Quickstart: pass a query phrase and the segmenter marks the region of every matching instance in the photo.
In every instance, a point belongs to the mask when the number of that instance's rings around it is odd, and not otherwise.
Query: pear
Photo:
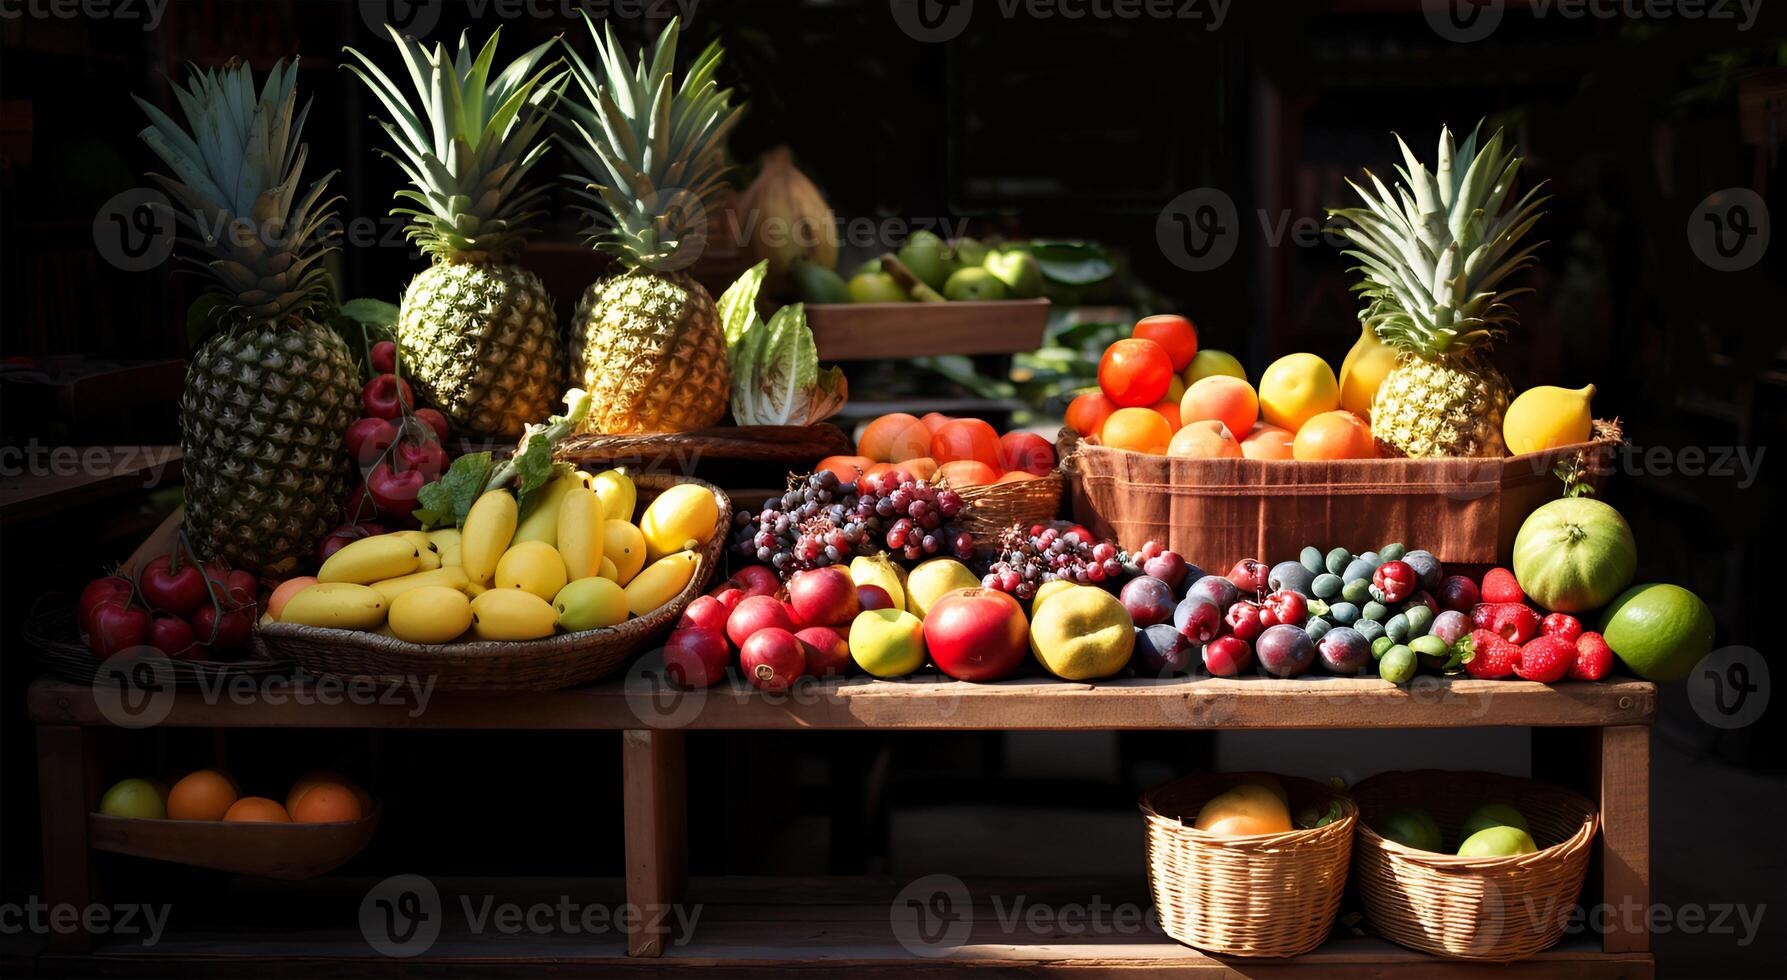
[[[1032,299],[1041,295],[1043,283],[1041,267],[1034,255],[1022,250],[1007,250],[988,253],[982,265],[1005,285],[1008,297],[1012,299]]]

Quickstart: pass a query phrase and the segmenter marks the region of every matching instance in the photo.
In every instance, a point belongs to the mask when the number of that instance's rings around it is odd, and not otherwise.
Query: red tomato
[[[961,460],[978,461],[996,470],[1000,468],[999,457],[999,435],[991,425],[983,420],[974,418],[961,418],[950,421],[939,427],[932,437],[930,455],[940,465]]]
[[[1153,315],[1140,320],[1131,332],[1134,338],[1148,339],[1160,344],[1169,355],[1174,372],[1183,372],[1197,354],[1198,343],[1195,325],[1185,317],[1176,315]]]
[[[1131,338],[1116,341],[1109,346],[1101,359],[1098,371],[1099,384],[1104,393],[1120,407],[1150,407],[1164,399],[1174,373],[1171,359],[1164,347],[1152,340]]]
[[[1054,467],[1056,460],[1054,448],[1046,439],[1034,433],[1026,432],[1008,432],[1000,438],[1000,468],[1007,471],[1022,471],[1039,476],[1047,475]]]

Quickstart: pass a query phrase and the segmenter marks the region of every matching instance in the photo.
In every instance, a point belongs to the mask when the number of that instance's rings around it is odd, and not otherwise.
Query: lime
[[[1461,840],[1471,837],[1479,831],[1498,826],[1511,827],[1530,832],[1530,827],[1522,814],[1514,807],[1506,803],[1494,802],[1478,806],[1468,815],[1461,826],[1459,836]]]
[[[1402,807],[1391,811],[1372,825],[1375,831],[1385,838],[1411,848],[1429,851],[1438,851],[1441,846],[1441,831],[1435,820],[1427,811],[1412,807]]]
[[[1711,611],[1695,593],[1671,584],[1652,584],[1633,586],[1613,600],[1603,616],[1601,632],[1614,653],[1639,676],[1650,681],[1674,681],[1684,679],[1711,650],[1714,637],[1714,625]]]

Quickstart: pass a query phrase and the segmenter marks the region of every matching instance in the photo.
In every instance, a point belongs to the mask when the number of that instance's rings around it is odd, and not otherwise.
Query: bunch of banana
[[[532,640],[555,632],[607,628],[653,611],[679,594],[693,577],[702,547],[718,531],[718,504],[706,489],[685,485],[669,488],[645,507],[636,525],[637,489],[623,470],[613,469],[591,475],[561,463],[555,476],[541,491],[525,516],[508,489],[487,490],[472,504],[461,529],[397,532],[360,539],[342,548],[325,562],[313,583],[294,594],[279,613],[278,621],[378,632],[415,643],[443,643],[461,640]]]

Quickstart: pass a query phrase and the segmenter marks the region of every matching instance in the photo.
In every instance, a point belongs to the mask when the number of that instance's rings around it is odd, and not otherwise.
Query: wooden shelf
[[[201,688],[179,688],[167,703],[162,726],[226,728],[376,728],[555,730],[693,729],[750,730],[1128,730],[1417,728],[1514,726],[1589,727],[1649,724],[1656,702],[1656,685],[1636,680],[1548,685],[1534,682],[1425,678],[1405,689],[1375,678],[1134,678],[1087,684],[1038,677],[975,685],[925,673],[900,682],[863,678],[805,682],[786,695],[764,694],[738,680],[700,692],[667,692],[646,675],[635,674],[586,687],[546,693],[459,693],[428,690],[425,677],[411,686],[367,683],[345,694],[342,684],[300,685],[280,697],[232,699],[227,690],[209,698]],[[44,679],[30,687],[30,717],[40,725],[103,726],[112,724],[88,687]]]

